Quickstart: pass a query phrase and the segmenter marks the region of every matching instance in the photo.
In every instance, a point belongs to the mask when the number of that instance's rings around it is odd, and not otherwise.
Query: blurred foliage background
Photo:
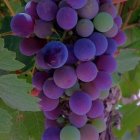
[[[36,97],[30,96],[32,87],[31,84],[32,71],[34,64],[34,59],[31,57],[26,57],[21,54],[18,49],[20,38],[13,36],[10,27],[10,20],[15,14],[19,12],[24,11],[24,6],[28,0],[0,0],[0,140],[40,140],[41,135],[43,131],[44,125],[44,121],[43,116],[39,109],[37,104],[38,100]],[[118,12],[123,18],[123,24],[122,28],[126,33],[128,38],[127,42],[124,46],[120,46],[118,51],[116,52],[116,56],[118,63],[118,70],[114,74],[113,78],[114,82],[114,86],[116,86],[121,89],[121,97],[119,97],[119,100],[115,107],[121,114],[121,123],[119,127],[113,129],[114,134],[118,140],[140,140],[140,0],[129,0],[124,2],[118,3],[116,5]]]

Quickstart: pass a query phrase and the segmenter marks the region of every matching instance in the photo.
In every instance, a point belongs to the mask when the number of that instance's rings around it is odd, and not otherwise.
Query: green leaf
[[[126,50],[121,50],[120,54],[117,58],[118,66],[118,70],[116,70],[120,73],[122,73],[135,69],[135,68],[138,64],[140,60],[140,58],[137,54],[137,51],[130,49],[124,49]]]
[[[0,133],[8,133],[11,129],[12,122],[11,121],[12,118],[10,114],[5,110],[1,108],[0,109]]]
[[[15,61],[16,55],[14,52],[7,50],[9,49],[4,48],[4,43],[3,39],[0,38],[0,69],[3,70],[12,71],[20,69],[24,67],[24,64],[16,60]]]
[[[136,69],[127,73],[123,74],[123,75],[119,84],[121,88],[122,92],[122,95],[125,97],[130,97],[134,94],[138,92],[140,87],[140,65],[138,65]]]
[[[39,111],[38,102],[37,98],[31,96],[27,93],[31,90],[31,84],[25,82],[27,81],[20,79],[18,79],[16,75],[12,74],[8,74],[10,75],[4,75],[0,77],[0,96],[6,104],[7,104],[11,107],[15,109],[17,109],[23,111]]]
[[[121,129],[115,132],[117,135],[118,136],[123,136],[123,135],[126,131],[130,131],[134,129],[136,127],[140,125],[140,107],[135,104],[137,103],[132,103],[134,104],[128,104],[123,106],[120,110],[123,116],[121,124]]]

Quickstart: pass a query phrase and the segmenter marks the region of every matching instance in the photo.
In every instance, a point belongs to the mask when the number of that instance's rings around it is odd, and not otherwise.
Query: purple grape
[[[77,66],[76,71],[78,79],[79,79],[84,82],[89,82],[95,79],[97,75],[97,73],[98,71],[96,66],[93,62],[90,61],[82,63]]]
[[[110,55],[103,55],[99,57],[97,61],[97,67],[100,71],[104,71],[108,73],[113,73],[117,68],[117,63],[114,57]]]
[[[50,127],[59,127],[61,125],[55,120],[51,120],[47,118],[46,120],[45,118],[45,129],[46,129]]]
[[[73,45],[67,45],[68,53],[68,58],[66,64],[73,64],[77,62],[78,61],[74,54],[74,49]]]
[[[114,22],[112,16],[109,14],[105,12],[101,12],[97,14],[93,21],[94,26],[96,30],[98,30],[100,32],[106,32],[110,30],[113,26]]]
[[[78,13],[81,18],[92,19],[96,16],[99,10],[99,5],[97,1],[98,0],[88,0],[85,6],[80,9],[78,9]]]
[[[92,118],[96,118],[100,116],[104,113],[104,106],[103,101],[99,100],[96,100],[92,102],[92,106],[90,110],[87,114],[88,117],[94,119]]]
[[[60,27],[65,30],[69,30],[74,28],[76,26],[78,18],[77,13],[75,10],[69,7],[64,7],[60,8],[57,14],[57,18],[56,16],[57,20],[57,22]]]
[[[48,127],[50,128],[46,129],[42,137],[42,140],[60,140],[60,130],[62,129],[55,127]]]
[[[44,57],[40,51],[38,54],[37,52],[36,59],[36,63],[37,67],[41,68],[39,69],[44,69],[48,70],[52,68],[48,65],[46,63],[44,59]]]
[[[24,38],[21,42],[19,47],[21,48],[19,48],[21,53],[27,56],[31,56],[37,53],[41,50],[42,47],[43,49],[44,43],[43,42],[45,41],[41,42],[43,41],[39,39],[34,37],[35,38],[32,37],[30,38]]]
[[[77,1],[73,0],[66,0],[66,1],[71,7],[75,9],[79,9],[85,6],[88,0],[75,0]]]
[[[36,9],[37,5],[37,3],[33,1],[30,1],[26,4],[25,9],[25,13],[29,14],[33,19],[37,19],[38,17]]]
[[[45,68],[57,68],[61,67],[66,63],[68,56],[68,51],[65,45],[59,41],[52,41],[48,43],[43,47],[45,48],[42,48],[41,53],[40,51],[36,58],[37,59],[37,63],[40,67]]]
[[[102,34],[98,32],[94,32],[89,38],[95,45],[96,49],[96,56],[102,55],[106,50],[108,45],[108,42],[105,36]]]
[[[110,14],[113,18],[115,18],[117,14],[117,11],[114,5],[112,4],[114,3],[108,2],[103,4],[100,6],[100,11],[102,12],[106,12]]]
[[[44,111],[51,111],[55,109],[58,105],[59,103],[59,99],[51,99],[45,96],[43,96],[42,98],[41,96],[41,101],[39,102],[40,108]]]
[[[112,84],[112,80],[111,75],[105,72],[100,72],[102,71],[98,72],[97,76],[94,81],[92,81],[95,85],[95,86],[101,90],[106,90],[110,88],[111,88]]]
[[[77,78],[75,70],[74,71],[73,67],[67,66],[62,67],[60,68],[55,70],[53,78],[54,78],[54,81],[57,86],[61,88],[68,89],[66,88],[70,88],[75,85],[75,84],[77,80]]]
[[[77,58],[78,59],[82,61],[87,61],[93,59],[94,59],[96,51],[95,45],[94,44],[91,40],[84,38],[77,40],[75,44],[74,45],[74,53]]]
[[[110,55],[112,55],[116,52],[117,48],[117,44],[115,40],[110,38],[106,39],[108,40],[108,47],[105,53],[105,54]]]
[[[127,39],[126,35],[123,31],[119,31],[117,35],[113,38],[117,43],[118,46],[120,46],[124,45]]]
[[[57,108],[51,111],[45,111],[44,114],[47,119],[54,120],[58,119],[58,117],[62,114],[62,110],[60,106],[57,107]]]
[[[40,0],[40,1],[37,6],[37,13],[40,18],[41,19],[47,21],[51,21],[55,19],[57,12],[58,8],[56,4],[56,3],[51,0]]]
[[[12,18],[11,23],[10,25],[13,32],[17,35],[23,37],[29,37],[33,32],[34,27],[34,23],[31,16],[25,13],[20,13],[16,15]]]
[[[92,101],[89,95],[82,91],[77,91],[70,97],[69,104],[70,108],[72,111],[74,113],[78,115],[85,115],[88,111],[89,113],[90,108],[91,110]]]
[[[45,82],[48,77],[48,73],[41,71],[43,72],[37,72],[33,75],[32,82],[33,86],[38,89],[41,90],[42,90],[44,82]]]
[[[71,124],[78,128],[80,128],[84,126],[87,122],[87,120],[88,120],[86,115],[78,115],[74,113],[71,113],[69,116],[69,120]]]
[[[46,80],[43,86],[43,89],[44,93],[48,98],[53,99],[57,99],[63,95],[64,91],[64,90],[56,85],[53,80]]]
[[[105,36],[111,38],[116,36],[118,32],[118,26],[114,23],[113,27],[108,31],[104,33]]]
[[[100,92],[101,92],[99,87],[98,87],[93,83],[95,82],[87,82],[89,83],[84,83],[81,85],[81,89],[85,92],[90,96],[92,100],[95,100],[99,98],[100,96]]]
[[[94,30],[94,26],[92,22],[90,21],[92,20],[86,19],[82,19],[80,20],[79,20],[76,26],[76,30],[78,35],[82,37],[86,37],[90,36],[93,32]]]
[[[114,21],[118,27],[120,29],[122,25],[122,18],[120,16],[116,16],[116,19],[115,17]]]
[[[94,127],[93,125],[87,124],[85,126],[80,129],[81,137],[81,139],[79,140],[99,140],[99,135],[97,131]]]
[[[42,20],[36,20],[35,22],[34,31],[35,35],[40,38],[46,38],[51,35],[52,35],[53,32],[52,31],[53,27],[52,22],[46,22]]]

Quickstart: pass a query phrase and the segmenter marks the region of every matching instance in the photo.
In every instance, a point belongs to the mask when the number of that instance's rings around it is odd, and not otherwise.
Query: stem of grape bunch
[[[112,74],[117,70],[117,63],[115,55],[119,46],[123,45],[126,41],[126,34],[121,30],[122,23],[122,19],[117,10],[113,2],[117,2],[110,0],[67,0],[63,1],[59,0],[30,0],[25,6],[24,12],[19,13],[14,16],[11,21],[11,28],[13,33],[22,38],[19,47],[21,53],[26,56],[31,56],[35,58],[35,66],[33,69],[32,85],[34,94],[40,98],[39,106],[44,115],[45,121],[45,129],[42,135],[42,140],[115,140],[112,131],[112,127],[119,127],[121,117],[115,108],[115,106],[120,98],[121,95],[118,87],[113,87]],[[123,0],[119,2],[124,2]]]
[[[9,1],[10,0],[3,0],[9,10],[11,16],[14,16],[15,14],[15,13]]]

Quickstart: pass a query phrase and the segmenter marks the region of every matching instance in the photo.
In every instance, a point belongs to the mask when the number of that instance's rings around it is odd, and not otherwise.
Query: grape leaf
[[[122,136],[127,130],[131,131],[132,130],[139,125],[140,125],[140,118],[139,120],[140,116],[140,107],[135,104],[137,103],[132,103],[134,104],[128,104],[123,106],[120,110],[123,116],[121,124],[121,129],[117,131],[114,132],[118,135],[116,136]]]
[[[20,79],[18,79],[16,75],[12,74],[8,74],[10,75],[4,75],[0,77],[0,96],[6,104],[7,104],[11,107],[15,109],[17,109],[23,111],[39,111],[38,102],[37,98],[33,97],[28,94],[27,94],[31,89],[31,85],[24,80]]]
[[[4,43],[3,39],[0,38],[0,69],[3,70],[12,71],[20,69],[24,67],[24,64],[16,60],[15,61],[16,55],[14,52],[7,50],[9,49],[4,48]]]
[[[117,58],[118,66],[118,70],[117,71],[121,73],[122,73],[135,69],[135,68],[138,64],[140,60],[140,57],[138,56],[136,51],[131,49],[124,49],[126,50],[122,50],[120,54]]]
[[[1,108],[0,109],[0,133],[8,133],[10,131],[12,123],[11,121],[12,117],[11,116],[7,111]]]

